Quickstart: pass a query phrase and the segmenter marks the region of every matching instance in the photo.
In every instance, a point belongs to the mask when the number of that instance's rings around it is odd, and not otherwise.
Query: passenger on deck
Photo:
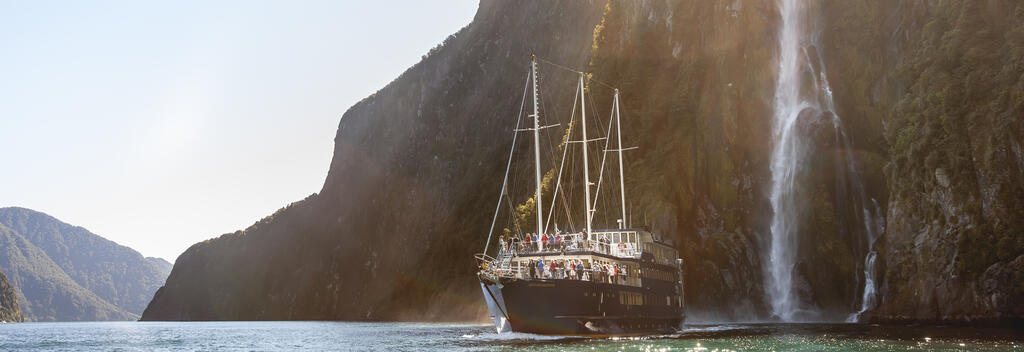
[[[550,271],[550,276],[553,278],[558,278],[557,275],[557,270],[558,268],[556,263],[553,259],[550,264],[549,273]]]
[[[539,247],[540,241],[539,243],[539,238],[536,233],[532,235],[532,240],[534,245],[532,249],[534,251],[539,251]]]

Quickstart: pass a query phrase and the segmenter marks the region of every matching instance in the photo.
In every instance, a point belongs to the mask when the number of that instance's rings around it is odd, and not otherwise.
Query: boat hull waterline
[[[502,280],[498,283],[481,280],[480,285],[497,333],[517,332],[547,335],[576,336],[627,336],[675,333],[680,330],[685,317],[676,306],[641,306],[621,304],[618,294],[631,290],[639,292],[639,288],[613,284],[574,280]]]

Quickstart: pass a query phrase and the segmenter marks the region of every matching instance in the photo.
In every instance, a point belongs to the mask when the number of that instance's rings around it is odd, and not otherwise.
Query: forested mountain
[[[70,225],[44,214],[27,208],[0,208],[0,264],[18,293],[19,302],[27,320],[41,321],[135,320],[167,275],[166,267],[143,257],[137,252],[96,235],[83,228]]]
[[[18,301],[18,297],[16,289],[11,285],[6,276],[6,275],[0,272],[0,321],[7,322],[20,322],[24,320]]]
[[[162,258],[152,257],[145,257],[146,261],[154,265],[162,274],[165,278],[169,274],[173,266],[173,265]]]
[[[773,319],[764,285],[769,229],[774,97],[778,72],[780,12],[774,0],[678,1],[501,2],[484,0],[474,20],[386,87],[347,110],[339,124],[332,163],[322,191],[284,208],[247,229],[196,244],[178,258],[170,276],[143,314],[144,320],[357,319],[473,319],[485,315],[471,255],[482,250],[506,159],[530,53],[564,66],[585,70],[623,92],[624,138],[640,145],[626,160],[636,220],[675,241],[685,259],[688,312],[692,319],[752,320]],[[871,305],[874,320],[955,321],[1024,319],[1024,165],[1024,3],[1016,1],[824,0],[808,2],[805,57],[809,63],[805,83],[828,93],[829,110],[808,113],[800,131],[810,152],[801,167],[795,193],[802,207],[795,271],[797,296],[824,320],[842,320],[863,305],[867,256],[877,252],[877,305]],[[572,101],[572,79],[549,64],[541,64],[549,123],[567,123],[568,112],[555,113],[555,104]],[[609,93],[591,82],[590,93],[605,101]],[[878,231],[877,241],[864,241],[864,231]],[[856,207],[849,200],[855,190],[864,196]],[[530,190],[519,187],[519,200]]]

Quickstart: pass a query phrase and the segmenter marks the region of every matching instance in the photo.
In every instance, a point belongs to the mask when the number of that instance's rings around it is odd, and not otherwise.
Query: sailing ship
[[[584,206],[582,228],[565,231],[548,229],[557,199],[561,194],[563,172],[569,143],[562,143],[562,160],[552,196],[551,211],[544,213],[541,162],[541,130],[558,125],[541,126],[537,56],[532,56],[523,99],[526,103],[526,90],[532,87],[532,128],[520,128],[518,119],[498,203],[483,253],[477,254],[478,276],[488,310],[499,333],[508,331],[554,335],[613,336],[670,333],[678,331],[684,321],[683,262],[675,248],[644,228],[631,228],[627,213],[622,152],[634,148],[622,148],[619,90],[615,88],[606,137],[588,139],[586,108],[587,80],[592,78],[583,72],[571,71],[579,75],[572,116],[563,141],[582,145],[582,163]],[[536,230],[527,231],[518,225],[515,232],[507,229],[498,241],[496,255],[488,255],[503,197],[513,213],[516,209],[508,199],[509,176],[518,132],[532,132],[535,187],[532,204],[536,218]],[[594,228],[594,216],[604,172],[604,159],[610,151],[618,154],[620,216],[614,228]],[[605,140],[598,183],[591,183],[588,142]],[[577,106],[580,112],[580,140],[571,141]],[[617,148],[608,149],[613,121],[616,129]],[[592,187],[597,192],[592,200]]]

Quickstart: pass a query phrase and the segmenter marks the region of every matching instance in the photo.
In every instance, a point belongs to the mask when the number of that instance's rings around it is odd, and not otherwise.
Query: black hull
[[[498,332],[510,331],[550,335],[572,335],[605,336],[639,335],[670,333],[678,331],[684,319],[683,312],[678,303],[675,287],[669,283],[640,287],[575,280],[513,280],[503,279],[501,284],[482,281],[481,286]],[[642,295],[647,304],[622,304],[628,295]]]

